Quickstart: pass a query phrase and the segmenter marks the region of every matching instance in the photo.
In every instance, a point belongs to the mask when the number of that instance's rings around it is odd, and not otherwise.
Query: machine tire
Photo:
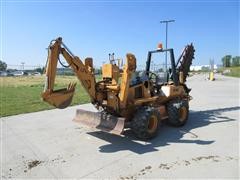
[[[158,129],[160,122],[160,112],[156,109],[152,107],[146,106],[142,107],[140,107],[137,111],[132,121],[132,129],[136,136],[140,139],[146,140],[154,137],[157,135]]]
[[[189,109],[188,101],[186,100],[182,100],[176,99],[171,101],[167,104],[168,118],[167,123],[172,126],[179,127],[185,125],[188,119]]]

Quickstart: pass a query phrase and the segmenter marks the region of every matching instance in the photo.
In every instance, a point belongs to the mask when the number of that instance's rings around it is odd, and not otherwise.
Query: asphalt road
[[[239,178],[239,117],[240,113],[239,94],[239,79],[221,76],[216,76],[216,81],[209,81],[205,80],[206,76],[200,75],[196,75],[188,79],[188,84],[192,89],[191,94],[194,98],[190,103],[190,113],[188,123],[183,127],[179,128],[175,128],[165,125],[160,128],[158,137],[148,142],[138,141],[131,132],[127,131],[124,136],[117,136],[84,127],[71,121],[77,108],[81,108],[90,110],[94,107],[89,104],[71,107],[64,110],[52,110],[1,118],[1,178],[96,178],[100,179],[104,178],[117,179],[178,178]]]

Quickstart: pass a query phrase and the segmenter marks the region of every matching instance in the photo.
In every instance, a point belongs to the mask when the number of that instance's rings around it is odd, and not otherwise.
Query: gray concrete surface
[[[240,110],[239,99],[239,79],[235,78],[225,77],[218,75],[216,81],[211,82],[205,80],[205,76],[201,75],[197,75],[188,79],[188,84],[192,89],[191,95],[193,96],[190,106],[191,111],[189,117],[189,121],[184,127],[178,128],[169,127],[165,125],[160,128],[158,137],[148,142],[138,141],[131,132],[127,131],[124,136],[116,136],[81,126],[71,121],[77,108],[82,108],[90,110],[94,108],[89,104],[71,107],[64,110],[52,110],[1,118],[1,142],[2,146],[1,169],[1,178],[92,178],[101,179],[105,178],[116,179],[178,178],[239,178],[239,114]]]

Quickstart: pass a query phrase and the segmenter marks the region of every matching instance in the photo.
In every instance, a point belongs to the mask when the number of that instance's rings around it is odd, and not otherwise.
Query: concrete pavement
[[[126,131],[124,136],[117,136],[81,126],[71,121],[75,113],[76,109],[81,108],[90,110],[94,110],[93,106],[89,104],[71,107],[63,110],[50,110],[1,118],[1,142],[2,146],[1,167],[1,178],[92,178],[101,179],[105,178],[116,179],[175,178],[239,178],[239,114],[240,110],[239,97],[239,79],[217,75],[215,81],[206,81],[204,75],[196,75],[188,79],[188,86],[192,88],[191,95],[194,97],[190,104],[190,113],[188,123],[183,127],[179,128],[175,128],[165,125],[159,129],[159,135],[154,139],[148,142],[140,141],[135,138],[131,131]]]

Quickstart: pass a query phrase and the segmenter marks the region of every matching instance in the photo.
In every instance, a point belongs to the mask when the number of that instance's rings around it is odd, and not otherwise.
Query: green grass
[[[221,72],[223,72],[227,70],[229,70],[229,72],[225,73],[224,74],[224,75],[234,77],[238,77],[239,79],[240,75],[240,65],[239,67],[235,67],[223,68],[222,67]]]
[[[24,113],[34,112],[43,110],[52,109],[54,108],[41,100],[41,92],[43,91],[44,77],[40,76],[41,77],[0,77],[0,102],[1,108],[0,113],[0,117],[19,114]],[[70,76],[64,76],[60,77],[57,77],[56,82],[56,89],[63,87],[66,87],[69,82],[78,82],[73,99],[71,105],[81,104],[90,102],[89,95],[88,97],[87,93],[80,84],[76,77]]]
[[[234,77],[240,77],[240,67],[230,67],[232,68],[228,68],[230,69],[230,73],[226,74],[226,75]]]

